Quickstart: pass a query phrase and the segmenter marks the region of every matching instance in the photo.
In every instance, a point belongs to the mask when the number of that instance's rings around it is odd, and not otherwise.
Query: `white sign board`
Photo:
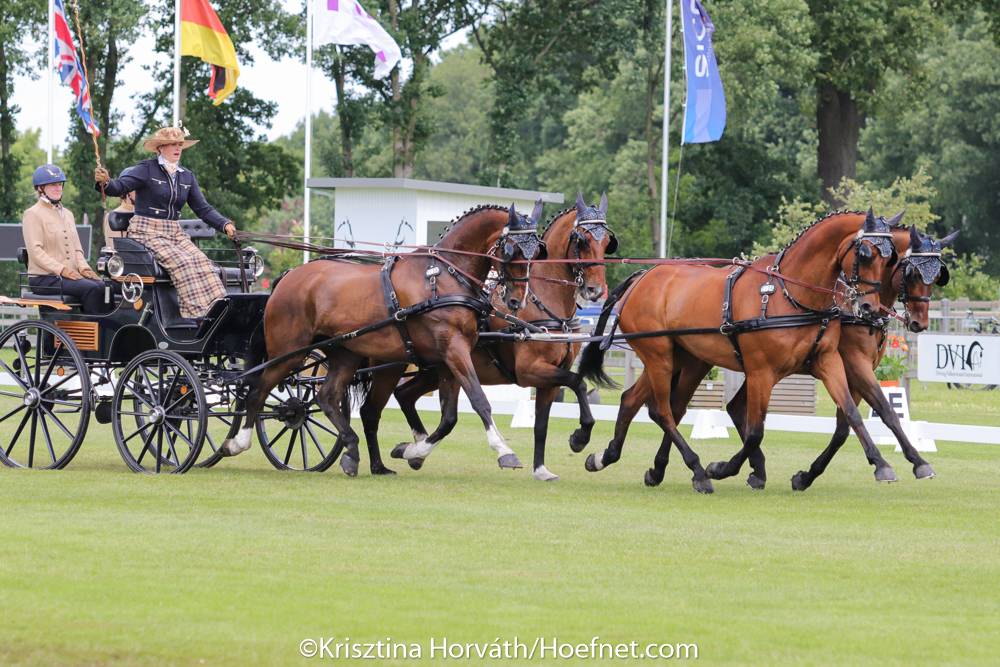
[[[914,448],[919,451],[937,451],[935,439],[924,436],[921,426],[924,422],[911,422],[909,408],[905,389],[901,387],[881,387],[882,391],[891,408],[898,418],[903,429]],[[901,451],[902,449],[895,436],[889,432],[882,422],[878,422],[870,431],[874,438],[877,445],[895,445],[896,451]],[[878,417],[869,405],[869,421]],[[880,432],[888,433],[881,436]]]
[[[979,384],[1000,384],[1000,336],[992,335],[969,335],[921,334],[919,338],[918,353],[918,380],[923,381],[948,382]]]

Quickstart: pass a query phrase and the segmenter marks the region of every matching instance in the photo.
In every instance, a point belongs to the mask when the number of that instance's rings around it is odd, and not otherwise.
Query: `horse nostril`
[[[915,333],[919,333],[923,331],[925,327],[919,323],[915,321],[911,321],[908,327],[911,332]]]
[[[508,308],[512,310],[517,310],[520,306],[520,301],[516,299],[512,298],[507,301]]]
[[[861,308],[864,312],[869,313],[873,310],[873,308],[871,304],[866,302],[861,304]]]

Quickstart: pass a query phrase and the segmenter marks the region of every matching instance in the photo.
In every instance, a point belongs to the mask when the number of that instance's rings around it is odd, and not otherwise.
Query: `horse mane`
[[[495,210],[509,212],[509,208],[504,206],[493,204],[479,204],[462,212],[449,222],[438,236],[438,241],[442,240],[443,238],[467,217],[473,214],[486,210]]]
[[[562,216],[571,211],[575,211],[575,206],[571,206],[564,209],[558,212],[552,216],[547,220],[546,225],[541,235],[542,238],[544,239],[552,227],[556,219]]]
[[[866,211],[846,210],[836,210],[826,214],[798,232],[798,234],[778,252],[782,252],[789,249],[793,245],[804,235],[818,225],[833,217],[841,215],[866,215]]]

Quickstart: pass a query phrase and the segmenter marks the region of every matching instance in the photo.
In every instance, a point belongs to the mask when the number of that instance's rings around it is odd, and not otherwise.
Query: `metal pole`
[[[312,9],[313,0],[306,0],[307,8],[307,17],[306,81],[305,90],[305,119],[304,130],[305,138],[304,161],[304,243],[309,245],[311,233],[311,220],[310,191],[308,183],[311,176],[311,136],[312,132],[311,109],[311,86],[313,62],[313,32]],[[310,255],[309,250],[304,250],[303,261],[308,263]]]
[[[174,51],[173,88],[173,126],[178,126],[180,122],[180,89],[181,75],[180,71],[181,55],[181,0],[175,0],[175,28]]]
[[[47,123],[47,163],[53,163],[54,141],[54,70],[55,66],[54,59],[54,43],[55,39],[54,18],[55,4],[54,0],[48,0],[48,47],[47,51],[48,71],[47,78],[48,88]]]
[[[660,258],[666,258],[668,184],[669,121],[670,97],[671,40],[672,34],[672,0],[667,0],[665,11],[665,51],[662,138],[661,183],[660,239],[659,252]]]

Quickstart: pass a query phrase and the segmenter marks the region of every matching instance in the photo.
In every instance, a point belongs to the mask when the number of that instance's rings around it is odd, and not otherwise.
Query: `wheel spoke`
[[[292,450],[293,450],[297,435],[298,435],[298,430],[292,428],[290,442],[286,451],[283,463],[287,466],[289,462]]]
[[[33,467],[33,461],[35,440],[37,431],[37,421],[38,411],[31,412],[31,421],[29,445],[28,468]]]
[[[148,428],[154,424],[151,422],[147,422],[127,437],[123,439],[122,443],[125,444],[130,440],[141,433]]]
[[[24,380],[31,386],[31,373],[29,365],[23,351],[23,346],[24,338],[23,334],[14,334],[14,345],[19,361],[21,365],[21,369],[25,375]]]
[[[9,418],[26,408],[26,407],[23,403],[12,410],[2,417],[0,417],[0,422],[6,421]]]
[[[172,431],[175,435],[179,437],[184,439],[187,443],[190,449],[193,450],[195,446],[191,438],[185,435],[173,425],[168,422],[164,422],[168,430]]]
[[[170,451],[173,458],[171,462],[176,467],[180,467],[180,462],[176,450],[174,446],[175,438],[171,438],[169,433],[167,439]],[[168,423],[167,425],[168,428],[172,428]],[[176,435],[181,435],[178,431]]]
[[[36,340],[35,351],[34,378],[35,386],[37,387],[41,386],[39,383],[41,375],[40,361],[41,359],[41,351],[42,329],[37,327],[36,332]]]
[[[57,352],[52,355],[47,368],[44,375],[37,385],[39,387],[44,387],[47,383],[59,357],[59,353]]]
[[[306,470],[309,468],[307,454],[307,445],[305,436],[301,427],[298,430],[301,451],[302,457],[303,469]]]
[[[51,411],[42,404],[39,406],[41,410],[56,422],[60,429],[64,432],[71,442],[74,438],[74,436],[66,427],[61,420],[56,417]]]
[[[307,417],[307,422],[311,423],[324,431],[329,434],[335,437],[339,437],[339,434],[325,425],[314,419],[310,417]]]
[[[267,446],[272,451],[274,451],[274,446],[278,444],[278,442],[288,429],[288,427],[286,426],[280,430],[277,435],[270,439]]]
[[[8,446],[5,451],[5,456],[9,456],[32,413],[30,412],[26,412],[23,417],[21,422],[15,432]]]
[[[147,406],[152,411],[155,407],[152,403],[144,398],[141,391],[137,391],[135,386],[133,382],[128,380],[123,380],[125,386],[131,390],[134,398],[138,400]]]
[[[153,435],[158,431],[154,428],[149,431],[146,435],[143,441],[143,447],[138,458],[136,460],[137,464],[141,465],[142,459],[146,453],[150,448],[150,443],[151,445]],[[151,423],[142,427],[144,428],[152,424]]]
[[[3,368],[25,392],[30,388],[25,382],[23,378],[17,373],[2,359],[0,359],[0,364]],[[16,347],[16,341],[15,344]]]
[[[163,432],[163,428],[156,429],[157,435],[155,470],[157,474],[161,471],[162,457]]]
[[[308,420],[304,425],[304,426],[322,457],[322,458],[326,458],[326,453],[320,444],[317,437],[313,431]]]
[[[41,420],[42,430],[53,465],[57,462],[56,456],[45,417],[42,415]]]
[[[71,379],[79,375],[74,371],[74,372],[63,377],[57,382],[54,384],[41,390],[40,393],[43,396],[48,393],[60,387]]]

